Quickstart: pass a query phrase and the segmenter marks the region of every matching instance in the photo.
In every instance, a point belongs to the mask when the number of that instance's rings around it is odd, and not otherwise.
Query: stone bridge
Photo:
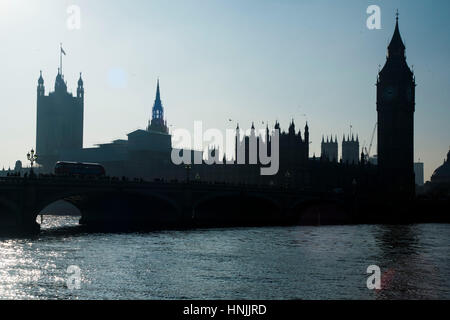
[[[305,214],[314,215],[313,221],[320,223],[322,213],[324,218],[331,212],[339,221],[343,217],[335,212],[349,212],[345,207],[346,200],[343,195],[279,187],[218,184],[196,182],[184,183],[148,182],[109,180],[87,180],[72,178],[0,178],[0,230],[17,230],[27,232],[40,231],[36,218],[45,207],[59,200],[67,201],[77,207],[81,213],[80,223],[89,226],[105,228],[143,228],[147,229],[172,228],[280,225],[297,225]]]

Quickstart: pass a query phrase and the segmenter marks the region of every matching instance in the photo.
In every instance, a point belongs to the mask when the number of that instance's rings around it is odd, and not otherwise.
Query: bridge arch
[[[172,199],[164,195],[155,192],[147,191],[130,191],[114,189],[98,190],[88,188],[87,190],[73,189],[65,190],[61,192],[51,193],[44,197],[42,197],[35,207],[34,214],[36,216],[47,206],[59,200],[63,200],[72,204],[80,210],[81,216],[80,224],[88,224],[109,227],[115,227],[137,225],[148,225],[157,227],[157,225],[166,225],[174,223],[180,218],[181,213],[180,206]]]
[[[70,201],[70,198],[84,195],[83,193],[72,191],[65,191],[63,192],[56,192],[58,193],[48,195],[39,199],[34,209],[34,214],[35,212],[36,216],[40,214],[45,208],[54,203],[60,201],[64,201],[68,202],[76,207],[81,211],[81,209],[77,204],[75,201]]]

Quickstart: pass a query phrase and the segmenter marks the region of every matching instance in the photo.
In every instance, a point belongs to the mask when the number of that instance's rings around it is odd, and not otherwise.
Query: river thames
[[[218,229],[119,234],[87,233],[77,225],[78,217],[55,217],[45,216],[40,236],[27,239],[0,238],[0,299],[370,299],[450,299],[450,224],[428,224],[401,226],[367,225],[361,226],[283,227]],[[366,283],[369,276],[366,272],[369,265],[379,265],[382,275],[382,290],[369,290]],[[73,282],[74,270],[79,270],[79,282]]]

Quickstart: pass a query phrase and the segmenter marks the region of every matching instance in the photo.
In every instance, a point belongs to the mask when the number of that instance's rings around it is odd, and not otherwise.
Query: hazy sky
[[[415,127],[415,159],[425,161],[425,179],[429,178],[436,167],[442,164],[450,144],[449,122],[450,118],[449,62],[450,0],[437,1],[289,0],[268,1],[264,0],[94,0],[0,0],[0,71],[1,116],[0,139],[0,167],[13,167],[17,159],[25,160],[25,153],[35,146],[36,90],[39,69],[43,71],[47,95],[53,88],[59,62],[59,43],[62,42],[67,55],[64,59],[64,73],[70,91],[76,92],[76,82],[82,70],[85,84],[84,147],[126,137],[127,133],[147,125],[155,95],[156,81],[160,76],[162,97],[168,123],[174,127],[193,129],[194,120],[202,120],[205,128],[235,128],[237,120],[243,128],[248,128],[254,120],[256,126],[263,127],[262,120],[272,124],[278,119],[285,130],[293,117],[302,130],[307,119],[311,128],[311,154],[320,155],[321,134],[342,135],[349,132],[351,124],[363,144],[368,145],[376,119],[376,81],[378,65],[385,62],[386,48],[394,30],[396,7],[400,12],[400,29],[406,46],[408,63],[414,66],[417,81]],[[381,30],[370,30],[366,27],[367,7],[374,4],[381,7]],[[81,30],[67,29],[67,7],[77,5],[81,10]]]

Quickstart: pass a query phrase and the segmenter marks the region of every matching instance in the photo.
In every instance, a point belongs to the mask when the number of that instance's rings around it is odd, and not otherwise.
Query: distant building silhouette
[[[323,136],[322,138],[321,147],[321,158],[328,161],[337,162],[338,160],[338,145],[337,136],[333,141],[333,137],[331,135],[331,139],[327,136],[326,142]]]
[[[253,122],[250,131],[250,135],[242,135],[238,124],[236,129],[235,144],[235,152],[233,156],[236,165],[244,161],[245,165],[227,167],[222,165],[216,166],[214,170],[208,168],[204,169],[209,173],[210,180],[220,179],[225,181],[239,183],[239,182],[268,184],[282,181],[284,182],[288,176],[291,181],[303,181],[307,180],[307,168],[309,157],[309,146],[310,142],[309,133],[309,125],[306,123],[303,137],[300,129],[297,133],[294,119],[290,124],[287,132],[282,130],[280,123],[276,121],[272,131],[267,124],[265,134],[257,134]],[[279,168],[278,173],[275,177],[271,176],[262,177],[260,174],[261,163],[260,154],[260,148],[266,149],[265,153],[270,157],[272,156],[271,151],[275,131],[279,132]],[[255,157],[251,157],[250,147],[252,143],[255,147]],[[242,150],[240,157],[238,150]]]
[[[370,168],[356,161],[344,166],[338,163],[338,144],[337,137],[323,144],[322,154],[326,160],[309,159],[310,130],[307,122],[303,133],[297,129],[293,119],[290,124],[287,131],[283,131],[277,120],[272,131],[267,124],[265,133],[258,134],[253,123],[249,136],[242,134],[238,126],[235,137],[236,145],[235,154],[231,155],[235,165],[224,165],[227,154],[220,160],[218,147],[209,147],[208,157],[204,158],[202,151],[184,150],[173,149],[161,99],[160,83],[158,79],[155,98],[151,114],[151,118],[145,130],[137,130],[128,134],[126,138],[98,145],[92,148],[81,148],[82,136],[77,144],[60,143],[60,140],[48,135],[40,135],[41,145],[53,145],[53,153],[42,147],[41,162],[46,168],[40,168],[39,173],[53,173],[55,161],[67,161],[101,163],[105,168],[108,176],[139,178],[147,180],[159,179],[184,181],[185,180],[225,183],[275,185],[286,185],[323,190],[342,187],[351,188],[356,179],[360,187],[367,185],[374,175],[374,167]],[[259,148],[267,148],[266,154],[270,157],[275,131],[279,132],[279,171],[273,176],[262,176],[260,168],[264,166],[260,158]],[[61,99],[79,103],[74,108],[80,110],[83,94],[83,83],[80,77],[77,95],[70,100],[62,75],[58,74],[56,92],[49,95],[57,100],[50,107],[61,106]],[[177,165],[172,162],[173,151],[181,156],[187,152],[190,153],[190,159],[204,159],[203,164]],[[54,120],[62,132],[61,123],[66,123],[72,113],[66,110],[68,106],[62,105],[63,111],[58,111],[59,117]],[[253,141],[256,148],[256,157],[251,160],[250,141]],[[238,165],[238,149],[243,150],[244,165]],[[52,118],[44,112],[44,123],[40,117],[39,125],[48,124]],[[38,92],[43,96],[43,80],[39,80]],[[206,165],[208,158],[216,160],[214,165]],[[74,135],[64,135],[68,141],[74,141]],[[39,102],[39,115],[46,109],[42,109]],[[80,122],[81,127],[76,136],[82,133],[82,122]],[[359,150],[355,146],[353,153]],[[50,140],[47,143],[43,137]],[[349,157],[355,157],[352,153]]]
[[[15,166],[14,171],[17,172],[22,172],[23,168],[22,163],[20,160],[17,160],[15,164]]]
[[[378,136],[378,169],[374,159],[366,159],[364,152],[360,155],[359,136],[348,136],[342,140],[342,163],[339,163],[339,145],[337,136],[322,139],[320,158],[309,158],[310,133],[307,122],[303,133],[297,129],[293,119],[286,131],[282,131],[280,123],[276,122],[272,131],[267,124],[265,133],[258,134],[253,123],[248,136],[243,134],[237,125],[235,140],[236,144],[234,154],[218,159],[219,151],[216,146],[210,146],[207,157],[203,157],[203,151],[173,149],[161,99],[161,92],[159,78],[156,87],[156,94],[150,117],[145,129],[129,133],[126,138],[83,149],[84,86],[80,75],[76,97],[67,92],[67,86],[60,68],[55,84],[55,91],[46,96],[42,74],[38,81],[38,98],[37,145],[40,164],[44,166],[42,173],[52,172],[56,161],[94,162],[102,164],[109,176],[150,179],[181,180],[191,179],[210,182],[273,185],[288,185],[300,188],[328,191],[345,189],[354,192],[363,190],[397,192],[413,194],[414,190],[413,151],[414,77],[406,62],[403,43],[400,36],[398,22],[390,45],[386,64],[379,74],[377,86]],[[275,131],[279,131],[279,171],[273,176],[262,176],[260,170],[263,166],[259,148],[266,148],[269,158]],[[204,159],[204,164],[177,165],[172,162],[174,152],[180,155],[190,153],[190,159]],[[227,157],[232,158],[235,165],[224,165]],[[211,158],[216,160],[214,165],[205,165]],[[251,140],[256,149],[254,153],[250,152]]]
[[[443,164],[435,170],[431,178],[431,183],[436,184],[445,184],[449,185],[450,183],[450,149],[447,154],[447,157]]]
[[[80,150],[83,146],[84,97],[84,88],[81,73],[78,82],[77,93],[75,97],[67,91],[67,85],[61,70],[58,68],[58,73],[56,78],[54,91],[47,96],[45,94],[44,80],[41,73],[38,80],[37,95],[37,118],[36,141],[36,152],[39,156],[37,162],[45,168],[53,168],[54,164],[59,160],[61,153],[67,150]]]
[[[281,170],[288,170],[293,168],[297,166],[304,166],[307,164],[309,157],[309,146],[310,142],[309,133],[309,127],[307,122],[304,128],[304,136],[302,137],[301,130],[296,131],[296,127],[293,119],[289,126],[288,133],[282,132],[280,135],[280,166]],[[276,126],[279,130],[280,124],[277,121]],[[270,144],[269,149],[270,151]]]
[[[280,122],[276,121],[273,130],[278,130],[279,134],[279,141],[280,163],[280,167],[292,167],[296,165],[303,165],[307,163],[309,156],[309,127],[307,122],[304,129],[304,137],[303,137],[300,129],[297,133],[294,120],[292,120],[290,124],[287,132],[281,130]],[[267,148],[267,152],[268,156],[271,156],[270,150],[271,150],[273,134],[267,124],[264,140],[262,135],[256,135],[255,126],[253,122],[252,124],[249,136],[241,136],[239,125],[237,127],[235,141],[235,153],[233,158],[238,162],[238,149],[241,148],[245,149],[245,163],[250,164],[253,162],[260,164],[261,160],[259,157],[259,147]],[[255,160],[250,158],[250,142],[253,138],[256,148]]]
[[[373,165],[377,166],[378,164],[378,156],[376,155],[372,155],[374,156],[370,156],[368,160],[368,162],[372,164]]]
[[[355,141],[354,136],[353,134],[350,140],[350,136],[348,136],[346,140],[345,136],[343,137],[342,148],[342,159],[343,163],[353,164],[357,164],[360,159],[359,139],[358,135]]]
[[[164,109],[162,105],[160,94],[160,89],[159,80],[158,78],[157,85],[157,89],[156,96],[152,111],[152,118],[148,126],[147,131],[152,131],[156,132],[165,133],[167,134],[169,131],[167,125],[167,123],[164,118]]]
[[[424,184],[424,163],[420,162],[416,162],[418,163],[414,163],[415,182],[415,184],[418,186],[423,186]]]
[[[13,176],[24,176],[25,174],[29,174],[30,170],[30,167],[24,167],[22,161],[18,160],[15,163],[14,169],[9,168],[6,171],[4,167],[3,168],[0,172],[0,177]],[[35,173],[39,173],[40,171],[40,167],[36,167],[33,169]]]
[[[108,143],[100,144],[95,147],[80,149],[68,149],[62,150],[59,154],[58,161],[69,161],[99,163],[104,166],[108,175],[122,177],[153,179],[154,178],[179,179],[184,178],[186,174],[183,166],[175,166],[171,161],[172,145],[171,136],[168,131],[167,123],[164,117],[164,112],[161,100],[160,84],[158,79],[155,101],[152,110],[152,115],[146,130],[136,130],[128,134],[126,139],[121,139]],[[184,152],[192,152],[192,158],[196,152],[188,150],[178,150],[181,156]],[[46,171],[53,171],[53,167]]]
[[[444,159],[444,163],[435,170],[432,175],[430,181],[426,182],[423,188],[419,189],[419,193],[428,193],[431,197],[436,198],[445,198],[450,199],[450,149],[447,154],[447,158]],[[446,208],[445,207],[444,213]]]
[[[413,73],[406,62],[405,47],[400,34],[397,16],[394,34],[388,48],[387,62],[379,73],[377,83],[378,140],[378,163],[381,187],[386,193],[397,196],[402,195],[409,197],[413,196],[415,191],[414,164],[414,123],[415,101],[415,78]]]

